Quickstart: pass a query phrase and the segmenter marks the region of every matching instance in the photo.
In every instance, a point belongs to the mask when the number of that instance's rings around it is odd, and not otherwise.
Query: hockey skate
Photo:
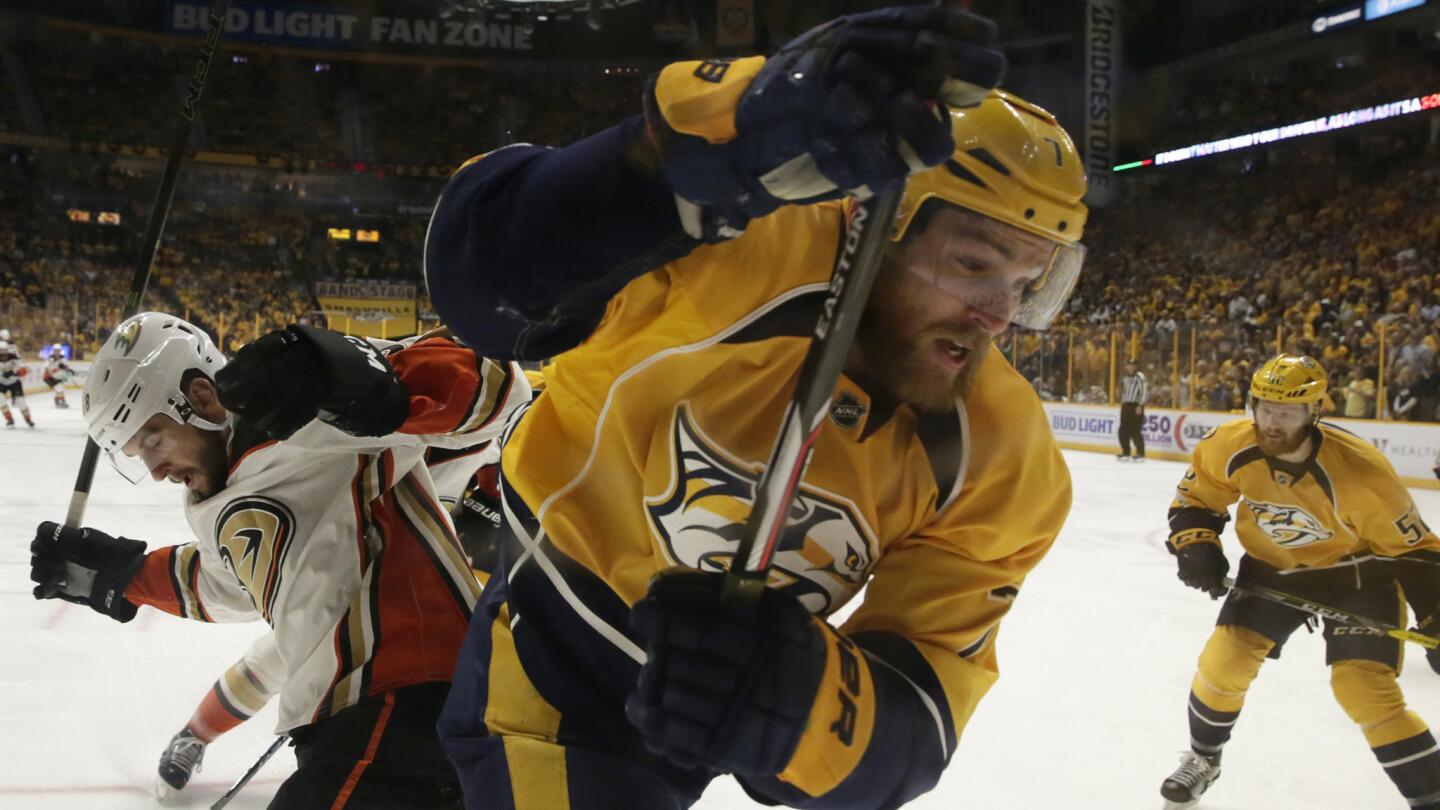
[[[161,756],[156,785],[157,797],[162,801],[166,801],[186,786],[192,775],[200,771],[204,753],[207,744],[195,736],[188,726],[174,736]]]
[[[1185,752],[1181,757],[1181,765],[1162,783],[1161,793],[1165,800],[1164,810],[1188,810],[1196,805],[1209,787],[1217,779],[1221,771],[1218,758],[1211,759],[1192,752]]]

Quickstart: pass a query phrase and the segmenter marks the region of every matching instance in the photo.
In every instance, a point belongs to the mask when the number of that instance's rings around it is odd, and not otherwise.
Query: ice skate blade
[[[162,804],[167,804],[173,801],[180,791],[172,786],[161,777],[157,775],[155,785],[155,792],[157,800]]]
[[[1199,803],[1200,799],[1198,798],[1192,800],[1181,802],[1172,801],[1167,799],[1164,804],[1162,810],[1189,810],[1194,807]]]

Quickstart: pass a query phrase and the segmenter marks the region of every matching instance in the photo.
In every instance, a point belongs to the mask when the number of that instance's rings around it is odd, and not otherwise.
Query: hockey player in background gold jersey
[[[1051,546],[1069,508],[1070,480],[1036,395],[990,343],[1013,322],[1040,328],[1061,308],[1079,272],[1085,179],[1072,141],[1049,113],[1005,93],[980,91],[945,113],[929,89],[909,87],[924,71],[888,64],[915,44],[933,55],[972,35],[935,68],[990,87],[987,23],[957,10],[909,7],[845,18],[803,37],[774,57],[670,64],[646,93],[647,114],[563,149],[509,146],[462,167],[443,192],[428,232],[426,274],[437,310],[467,342],[522,359],[555,354],[542,393],[508,431],[502,458],[502,559],[473,622],[439,729],[473,807],[674,810],[691,805],[714,776],[729,772],[766,803],[852,810],[896,808],[935,784],[979,700],[997,677],[997,630],[1026,577]],[[772,566],[770,586],[751,611],[720,603],[719,592],[818,315],[852,208],[837,190],[903,178],[910,160],[890,152],[902,138],[934,168],[913,173],[866,313]],[[851,134],[779,166],[746,164],[803,143],[820,121],[801,121],[814,82],[826,84]],[[914,117],[897,136],[881,114],[866,124],[870,92],[880,106]],[[839,628],[824,620],[864,588],[864,604]],[[876,175],[846,175],[857,155],[884,157]]]
[[[1311,357],[1279,355],[1253,375],[1249,396],[1253,417],[1221,425],[1198,443],[1170,509],[1170,549],[1176,556],[1182,581],[1217,598],[1226,592],[1223,580],[1230,567],[1221,549],[1220,534],[1236,501],[1236,534],[1245,552],[1235,581],[1265,586],[1403,627],[1406,609],[1397,584],[1417,609],[1430,615],[1436,606],[1440,539],[1427,527],[1389,462],[1370,443],[1317,418],[1327,385],[1324,369]],[[1160,789],[1170,809],[1192,807],[1220,774],[1220,754],[1239,715],[1246,692],[1266,657],[1277,657],[1286,638],[1309,618],[1307,613],[1232,591],[1222,607],[1215,630],[1201,655],[1188,703],[1192,750]],[[1402,660],[1401,642],[1376,631],[1325,621],[1324,638],[1334,697],[1361,729],[1372,750],[1411,807],[1440,809],[1440,752],[1426,724],[1407,708],[1396,679]]]

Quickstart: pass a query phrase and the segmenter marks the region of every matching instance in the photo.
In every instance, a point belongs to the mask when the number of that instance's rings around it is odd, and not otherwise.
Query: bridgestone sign
[[[1116,139],[1114,114],[1118,102],[1121,46],[1120,0],[1087,0],[1086,16],[1085,79],[1085,128],[1081,147],[1086,163],[1089,187],[1086,200],[1090,205],[1103,206],[1113,200],[1115,179],[1111,170],[1115,163]]]

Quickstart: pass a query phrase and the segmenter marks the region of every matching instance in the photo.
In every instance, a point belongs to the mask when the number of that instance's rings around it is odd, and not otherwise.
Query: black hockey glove
[[[495,481],[493,471],[488,467],[479,471],[462,497],[458,508],[452,515],[458,537],[472,568],[488,573],[492,572],[498,555],[498,544],[502,515],[498,492],[494,487]]]
[[[293,325],[267,334],[243,348],[215,376],[221,404],[273,438],[285,440],[316,417],[353,436],[380,436],[395,432],[408,416],[409,395],[384,357],[366,341],[307,326]]]
[[[36,599],[58,598],[78,604],[83,604],[122,623],[133,619],[138,608],[124,597],[124,591],[143,564],[146,547],[145,542],[105,534],[94,529],[65,527],[49,521],[39,524],[31,547],[31,580],[37,584],[32,593]]]
[[[1187,586],[1207,593],[1215,600],[1229,592],[1223,581],[1230,568],[1230,564],[1219,546],[1209,542],[1195,542],[1181,548],[1176,554],[1178,566],[1178,576]]]
[[[631,625],[647,642],[647,660],[625,708],[630,721],[639,729],[649,749],[684,767],[704,766],[745,776],[770,777],[784,770],[797,749],[815,703],[833,644],[821,624],[790,594],[768,588],[755,604],[732,605],[721,602],[723,574],[675,569],[656,575],[645,598],[633,608]]]

